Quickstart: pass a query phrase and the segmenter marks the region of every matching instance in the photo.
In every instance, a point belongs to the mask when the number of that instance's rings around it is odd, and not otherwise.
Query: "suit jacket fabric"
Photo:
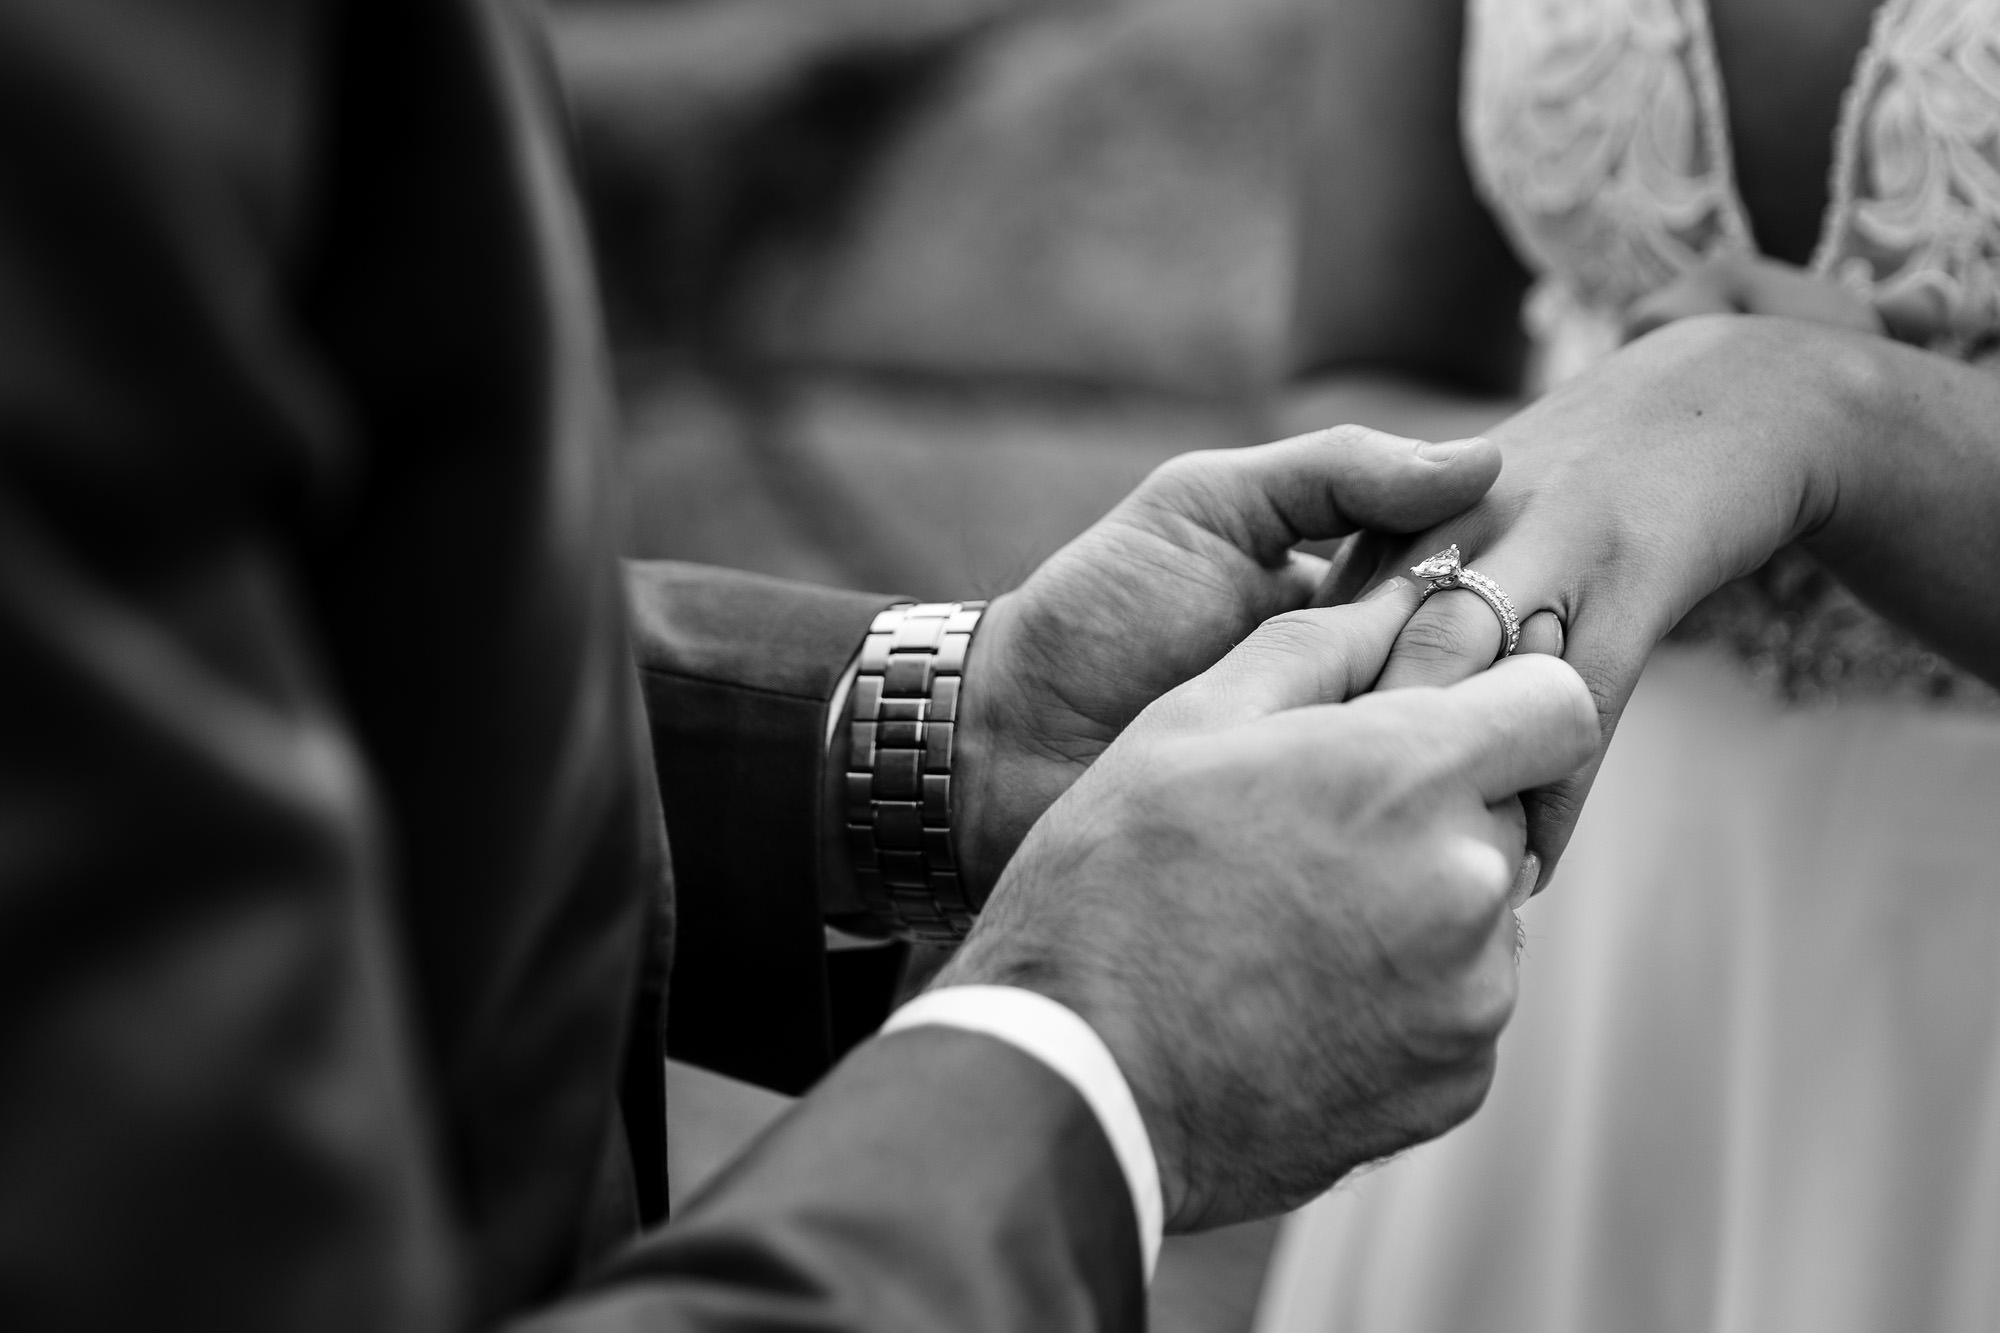
[[[703,889],[682,894],[677,908],[680,949],[671,976],[667,1047],[673,1056],[790,1094],[802,1093],[829,1068],[836,1043],[820,907],[818,823],[826,704],[848,659],[883,598],[802,588],[775,580],[666,561],[629,566],[635,644],[678,882]],[[856,995],[853,984],[838,998],[876,1009],[871,1026],[886,1016],[888,993]]]
[[[475,0],[18,0],[0,8],[0,1171],[0,1327],[447,1330],[535,1314],[549,1329],[1130,1327],[1139,1318],[1138,1242],[1118,1165],[1079,1096],[1035,1062],[969,1033],[911,1033],[864,1048],[681,1221],[631,1238],[665,1209],[659,1056],[676,912],[656,785],[668,790],[688,972],[735,955],[776,976],[751,1024],[812,1001],[819,925],[809,855],[824,697],[877,601],[667,567],[620,575],[606,474],[609,427],[592,294],[539,52],[512,10]]]

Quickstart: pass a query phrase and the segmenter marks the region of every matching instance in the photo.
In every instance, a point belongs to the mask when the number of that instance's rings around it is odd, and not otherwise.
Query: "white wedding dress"
[[[1640,684],[1552,890],[1527,908],[1521,995],[1488,1104],[1462,1129],[1344,1185],[1290,1221],[1264,1294],[1262,1333],[1993,1333],[2000,1328],[2000,720],[1989,695],[1867,614],[1794,559],[1705,606],[1683,644],[1662,649]],[[1529,312],[1554,377],[1609,351],[1622,308],[1717,250],[1755,245],[1732,175],[1725,109],[1703,0],[1473,0],[1462,100],[1467,154],[1494,210],[1540,279]],[[2000,0],[1891,0],[1880,8],[1841,112],[1831,196],[1813,270],[1925,327],[1933,351],[1985,363],[2000,336]]]

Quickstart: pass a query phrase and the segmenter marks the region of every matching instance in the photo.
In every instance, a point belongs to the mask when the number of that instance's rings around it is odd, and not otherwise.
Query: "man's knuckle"
[[[1494,1045],[1511,1019],[1517,1002],[1518,988],[1512,984],[1515,975],[1510,966],[1504,973],[1497,969],[1484,969],[1461,989],[1455,1018],[1458,1029],[1469,1051]]]
[[[1444,705],[1450,695],[1440,687],[1426,686],[1361,696],[1347,703],[1350,724],[1343,738],[1343,751],[1368,778],[1376,805],[1384,811],[1436,813],[1439,788],[1455,783],[1462,773],[1461,739],[1450,726]]]
[[[1206,538],[1220,536],[1233,542],[1240,541],[1246,514],[1253,501],[1244,484],[1243,474],[1232,457],[1241,450],[1218,449],[1193,451],[1175,456],[1158,465],[1129,498],[1130,510],[1174,545],[1188,550]]]
[[[1375,430],[1357,423],[1347,422],[1325,428],[1321,433],[1321,439],[1324,444],[1343,450],[1350,450],[1364,447],[1376,434]]]
[[[1201,758],[1187,746],[1173,742],[1148,745],[1141,753],[1127,754],[1121,787],[1107,809],[1107,828],[1116,828],[1126,845],[1162,852],[1199,833],[1201,812],[1213,804],[1211,782]]]
[[[1462,1124],[1481,1108],[1491,1088],[1497,1064],[1492,1043],[1487,1043],[1455,1066],[1437,1083],[1430,1101],[1434,1122],[1430,1137],[1436,1137]]]
[[[1208,675],[1189,681],[1161,696],[1141,710],[1123,734],[1127,737],[1169,737],[1206,728],[1219,707],[1217,696],[1222,693],[1222,687]]]
[[[1265,620],[1252,634],[1247,643],[1256,650],[1280,654],[1304,653],[1316,655],[1337,649],[1337,642],[1330,633],[1324,613],[1310,610],[1284,612]]]
[[[1402,1056],[1415,1075],[1435,1083],[1450,1084],[1466,1066],[1491,1057],[1504,1022],[1489,1031],[1476,1027],[1462,1011],[1463,1003],[1456,995],[1438,998],[1422,1022],[1413,1024],[1401,1034]]]
[[[1477,842],[1475,854],[1456,852],[1449,880],[1453,890],[1446,896],[1445,919],[1449,926],[1484,937],[1506,905],[1512,885],[1511,869],[1497,849]]]
[[[1504,856],[1486,844],[1438,830],[1432,812],[1420,802],[1405,803],[1404,885],[1378,932],[1390,965],[1425,995],[1424,1006],[1433,1027],[1452,1031],[1458,1021],[1455,1000],[1459,987],[1480,968],[1506,913],[1513,876]]]
[[[1149,746],[1142,756],[1137,781],[1165,797],[1178,801],[1199,790],[1211,780],[1210,773],[1214,766],[1211,748],[1182,737]]]
[[[1483,886],[1462,886],[1441,904],[1434,904],[1426,916],[1426,939],[1432,967],[1443,976],[1459,976],[1469,967],[1473,967],[1486,950],[1506,903],[1505,895],[1494,895]]]

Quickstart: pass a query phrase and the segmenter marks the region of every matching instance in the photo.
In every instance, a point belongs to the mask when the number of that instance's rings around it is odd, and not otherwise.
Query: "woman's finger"
[[[1700,315],[1736,313],[1739,309],[1734,297],[1735,279],[1730,266],[1718,260],[1711,260],[1636,302],[1627,310],[1622,330],[1623,341],[1631,342],[1665,325]]]
[[[1601,729],[1598,754],[1574,772],[1540,788],[1522,793],[1528,819],[1528,848],[1540,858],[1539,879],[1532,890],[1537,893],[1546,886],[1566,848],[1611,738],[1659,633],[1643,619],[1618,616],[1614,609],[1599,605],[1580,621],[1572,620],[1564,647],[1564,660],[1587,682],[1597,707]]]
[[[1406,623],[1396,641],[1376,686],[1377,690],[1448,685],[1463,680],[1492,665],[1503,647],[1503,632],[1497,615],[1479,595],[1462,588],[1433,593]]]
[[[1574,830],[1577,819],[1589,794],[1602,760],[1602,750],[1598,758],[1588,761],[1576,772],[1544,787],[1524,792],[1522,797],[1528,820],[1529,853],[1537,860],[1535,882],[1528,887],[1527,896],[1533,897],[1548,887]],[[1605,722],[1603,745],[1608,746],[1615,719]]]
[[[1890,337],[1919,346],[1927,345],[1931,340],[1948,329],[1949,303],[1941,292],[1930,286],[1904,290],[1876,299],[1872,308]]]
[[[1737,307],[1745,313],[1798,319],[1880,336],[1884,331],[1883,319],[1866,301],[1832,281],[1778,261],[1756,260],[1743,266],[1738,277]]]
[[[1377,689],[1448,685],[1488,668],[1498,659],[1506,641],[1501,615],[1484,597],[1469,588],[1461,587],[1431,593],[1403,629],[1378,682]],[[1482,553],[1468,546],[1464,551],[1463,566],[1486,577],[1504,593],[1517,615],[1532,623],[1541,612],[1554,612],[1537,625],[1538,642],[1530,651],[1547,652],[1550,622],[1563,614],[1548,580],[1531,571],[1547,562],[1520,542],[1508,541],[1505,549]]]
[[[1729,254],[1712,258],[1629,307],[1624,324],[1624,339],[1629,342],[1666,324],[1697,315],[1735,313],[1791,318],[1878,335],[1884,332],[1884,319],[1866,301],[1830,280],[1791,264],[1747,254]]]
[[[1279,601],[1283,609],[1289,610],[1313,605],[1315,596],[1334,576],[1333,564],[1326,558],[1304,550],[1293,550],[1287,554],[1285,562],[1274,571],[1280,590]]]

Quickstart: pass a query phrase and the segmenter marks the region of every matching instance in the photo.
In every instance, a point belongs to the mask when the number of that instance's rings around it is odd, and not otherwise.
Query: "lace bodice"
[[[1725,107],[1704,0],[1471,0],[1463,102],[1465,137],[1475,176],[1522,254],[1541,275],[1537,320],[1584,319],[1610,328],[1628,305],[1716,252],[1755,249],[1751,229],[1735,186]],[[1881,7],[1847,93],[1836,134],[1830,197],[1811,269],[1872,301],[1918,315],[1933,349],[1959,356],[1988,352],[2000,334],[2000,0],[1890,0]]]
[[[1543,382],[1563,379],[1615,348],[1622,316],[1630,304],[1715,254],[1756,249],[1752,229],[1736,188],[1725,104],[1705,0],[1469,0],[1462,125],[1473,175],[1522,257],[1539,276],[1526,315],[1540,346]],[[1990,363],[2000,342],[2000,0],[1888,0],[1880,6],[1843,103],[1834,141],[1829,199],[1811,269],[1895,315],[1894,324],[1941,354]],[[1797,699],[1846,685],[1936,696],[1969,695],[1968,681],[1874,619],[1794,555],[1690,617],[1692,634],[1726,640]]]

